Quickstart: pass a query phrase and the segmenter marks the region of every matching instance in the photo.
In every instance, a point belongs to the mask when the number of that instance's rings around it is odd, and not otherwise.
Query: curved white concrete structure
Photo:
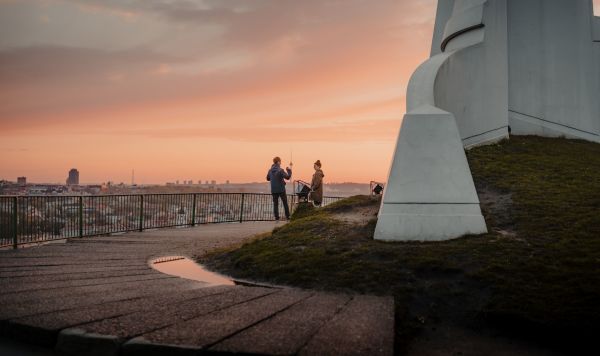
[[[380,240],[413,240],[428,241],[441,240],[487,231],[464,151],[476,145],[493,143],[508,137],[509,124],[515,134],[562,135],[600,142],[600,19],[592,16],[592,0],[439,0],[430,59],[421,65],[412,76],[407,91],[407,111],[402,124],[374,237]]]
[[[527,0],[509,1],[508,57],[509,61],[509,122],[514,134],[530,134],[548,136],[562,136],[600,142],[600,18],[593,16],[592,0]]]

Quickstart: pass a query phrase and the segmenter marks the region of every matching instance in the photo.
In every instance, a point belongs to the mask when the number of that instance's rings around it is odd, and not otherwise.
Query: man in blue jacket
[[[285,187],[286,185],[285,179],[289,180],[292,175],[292,170],[287,166],[285,170],[281,168],[281,160],[278,156],[273,159],[273,164],[267,174],[266,180],[271,182],[271,191],[273,200],[275,220],[279,220],[279,199],[281,199],[284,207],[286,219],[289,220],[290,216],[289,208],[287,200],[287,196]]]

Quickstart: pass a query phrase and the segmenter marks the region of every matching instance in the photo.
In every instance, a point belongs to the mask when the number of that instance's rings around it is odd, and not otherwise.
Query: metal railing
[[[268,194],[250,193],[189,193],[182,194],[109,195],[89,196],[0,196],[0,247],[12,246],[16,248],[20,245],[37,243],[74,237],[82,237],[151,229],[213,223],[256,221],[274,221],[272,196]],[[293,211],[297,202],[296,196],[288,194],[288,203]],[[323,205],[327,205],[342,198],[337,197],[324,197]],[[283,207],[280,201],[280,213],[283,217]]]

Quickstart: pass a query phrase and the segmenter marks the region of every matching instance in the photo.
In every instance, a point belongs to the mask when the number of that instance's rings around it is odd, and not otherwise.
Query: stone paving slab
[[[301,301],[310,297],[313,293],[291,289],[286,289],[275,293],[224,309],[203,316],[178,323],[166,328],[160,329],[133,339],[124,345],[124,352],[127,353],[129,348],[139,353],[151,353],[157,345],[162,345],[163,351],[169,347],[175,350],[183,347],[190,350],[194,349],[200,351],[213,345],[242,330],[252,326]]]
[[[107,271],[120,271],[124,270],[123,266],[107,265],[85,266],[68,266],[62,265],[60,266],[50,266],[42,268],[30,269],[25,271],[19,270],[14,271],[8,270],[4,270],[0,275],[0,283],[4,277],[5,278],[24,276],[38,276],[59,274],[74,273],[96,272]],[[147,269],[147,264],[136,264],[136,266],[126,268],[127,270],[142,269]]]
[[[148,266],[141,266],[137,267],[130,267],[124,270],[122,267],[112,267],[76,268],[66,269],[52,268],[28,271],[17,271],[3,272],[0,276],[0,283],[3,285],[10,282],[8,278],[25,277],[35,277],[44,278],[47,276],[55,276],[79,273],[95,273],[99,272],[122,271],[128,271],[141,270],[148,271]]]
[[[34,315],[10,320],[6,328],[9,335],[20,340],[35,344],[54,346],[59,332],[64,329],[83,324],[91,324],[105,320],[116,320],[130,314],[151,311],[162,305],[175,305],[181,302],[213,294],[221,294],[235,287],[229,286],[218,286],[185,291],[181,293],[164,292],[147,297],[140,296],[129,299],[120,300],[93,305],[85,305],[81,307]]]
[[[320,293],[304,300],[288,309],[278,313],[269,319],[244,330],[210,348],[213,351],[237,353],[242,352],[256,354],[266,354],[289,355],[297,353],[314,334],[329,320],[345,306],[352,298],[347,295],[332,295]]]
[[[79,287],[111,284],[127,282],[134,282],[138,281],[160,279],[166,277],[159,272],[155,273],[138,274],[121,276],[109,276],[101,278],[73,279],[58,281],[54,281],[50,283],[46,280],[42,281],[26,282],[11,283],[5,287],[0,291],[0,295],[12,293],[19,293],[31,291],[39,291],[51,289],[62,288],[60,289],[68,288],[72,291],[72,288]]]
[[[153,309],[139,312],[80,326],[79,329],[89,333],[114,336],[122,340],[132,338],[168,326],[222,309],[277,292],[278,290],[262,288],[245,288],[232,288],[222,293],[200,295],[194,298],[182,301],[176,304],[171,303],[159,305],[155,305]]]
[[[79,280],[96,279],[110,277],[128,276],[153,274],[157,272],[144,267],[139,269],[113,270],[106,271],[104,270],[85,272],[61,273],[45,275],[43,279],[46,283],[72,280],[73,281]],[[29,275],[27,276],[0,277],[0,282],[3,285],[22,284],[39,282],[40,278],[39,276],[33,276]]]
[[[351,355],[389,355],[393,353],[394,329],[394,305],[392,297],[385,298],[370,296],[357,296],[339,313],[326,324],[308,343],[298,354],[303,355],[328,354]]]
[[[147,264],[139,262],[139,263],[118,264],[106,263],[93,263],[76,265],[74,264],[52,265],[41,265],[23,266],[0,269],[0,275],[4,276],[5,274],[9,277],[11,272],[34,272],[40,269],[58,270],[62,272],[75,271],[82,271],[90,269],[94,269],[101,270],[107,265],[111,265],[113,268],[122,270],[132,268],[143,268]],[[23,275],[28,275],[26,274],[20,274]]]
[[[92,304],[96,304],[119,300],[124,300],[139,297],[149,296],[169,290],[175,293],[189,289],[205,287],[207,284],[191,281],[184,281],[176,277],[165,279],[161,279],[159,284],[156,280],[144,283],[138,283],[135,288],[130,288],[122,290],[104,290],[104,292],[92,292],[74,296],[65,296],[55,297],[50,295],[37,300],[18,303],[13,303],[8,307],[3,306],[0,310],[0,324],[6,320],[21,317],[81,307]]]
[[[0,303],[5,304],[14,304],[33,303],[41,300],[45,300],[49,297],[55,298],[69,298],[83,294],[105,294],[107,290],[115,287],[115,283],[106,282],[93,285],[80,286],[72,287],[67,289],[51,287],[40,290],[19,292],[4,294],[0,294]],[[153,284],[162,282],[162,280],[171,280],[179,282],[178,277],[163,275],[150,275],[151,278],[139,278],[141,279],[127,282],[116,283],[119,289],[117,292],[143,288]]]
[[[97,258],[93,260],[66,258],[61,258],[61,260],[53,259],[34,260],[28,263],[25,261],[14,261],[15,263],[8,265],[0,266],[0,271],[8,271],[18,269],[36,269],[39,267],[51,267],[74,266],[74,267],[81,266],[104,266],[127,267],[143,264],[145,261],[138,261],[130,259],[122,259],[117,261],[113,259],[107,260],[101,258]]]
[[[5,257],[0,260],[0,269],[22,266],[53,265],[66,265],[70,264],[75,265],[102,263],[110,262],[125,264],[131,264],[131,259],[121,254],[116,256],[110,256],[102,255],[92,261],[89,260],[76,253],[59,256],[48,256],[40,257],[38,256],[22,258],[16,257]]]
[[[273,222],[257,223],[205,225],[186,229],[167,229],[105,237],[71,239],[67,243],[33,247],[25,249],[0,251],[0,331],[5,335],[32,343],[52,346],[63,355],[125,355],[223,353],[266,354],[393,354],[394,310],[392,298],[331,294],[279,287],[237,286],[215,286],[163,274],[151,268],[149,260],[170,255],[189,256],[237,243],[258,233],[269,231],[276,226]]]

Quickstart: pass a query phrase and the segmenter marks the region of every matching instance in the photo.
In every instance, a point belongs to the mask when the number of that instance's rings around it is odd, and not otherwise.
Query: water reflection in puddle
[[[231,280],[221,275],[205,270],[202,266],[187,258],[179,256],[169,256],[167,257],[163,257],[151,261],[151,266],[155,269],[163,273],[184,278],[208,283],[212,285],[234,285],[235,283]]]

